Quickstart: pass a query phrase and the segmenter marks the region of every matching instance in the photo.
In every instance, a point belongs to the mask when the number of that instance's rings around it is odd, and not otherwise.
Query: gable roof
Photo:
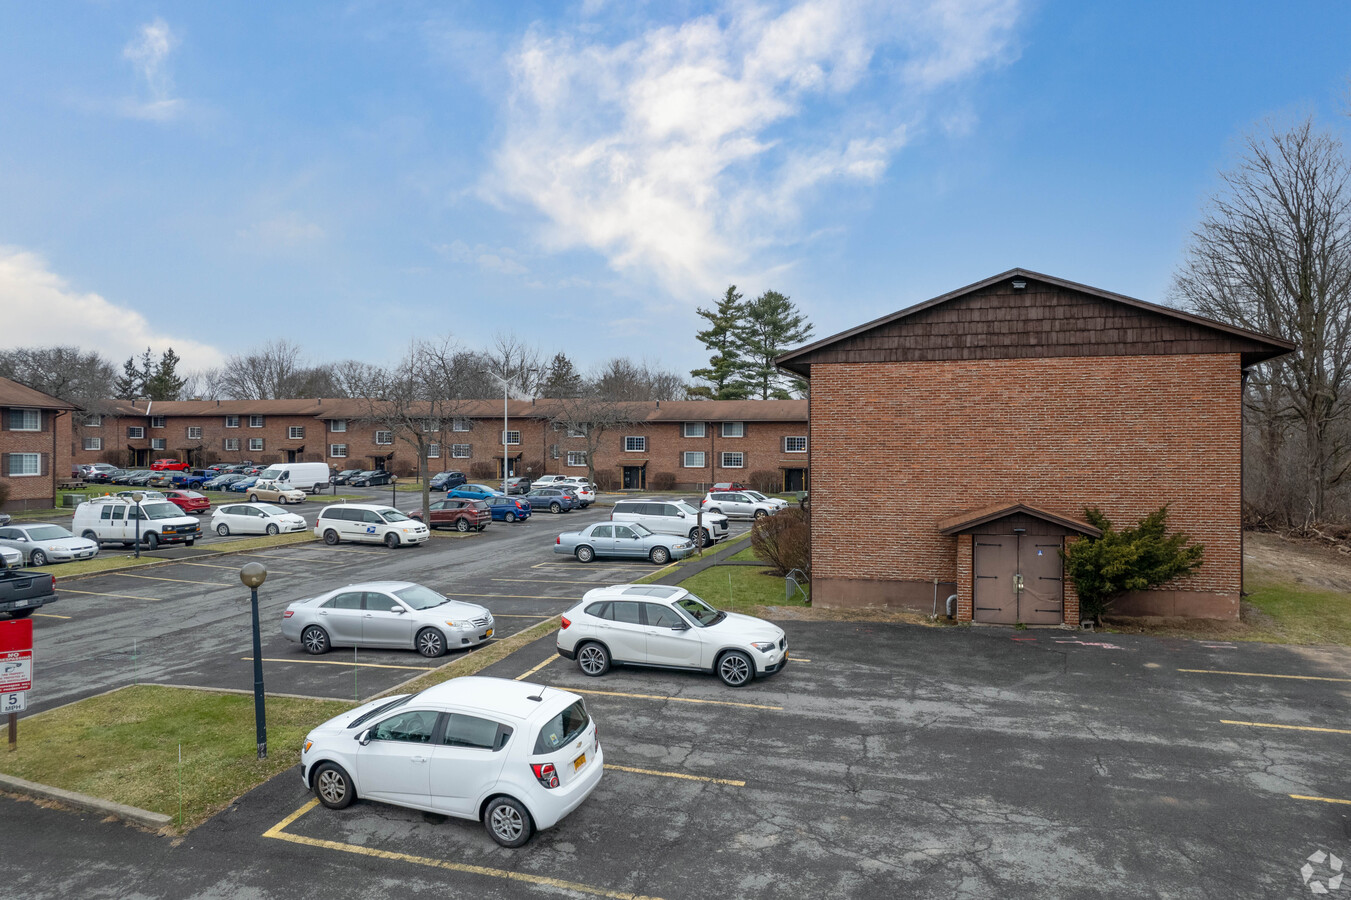
[[[1157,304],[1020,268],[1015,268],[794,350],[775,359],[777,366],[808,378],[813,362],[888,362],[920,360],[1176,354],[1237,352],[1244,368],[1295,350],[1294,343]]]
[[[938,526],[940,535],[954,535],[1008,517],[1021,514],[1082,534],[1094,537],[1101,536],[1101,530],[1087,522],[1070,516],[1054,512],[1019,501],[1002,501],[988,506],[963,512],[939,521]]]
[[[74,410],[79,408],[73,404],[9,379],[0,377],[0,407],[34,408],[64,410]]]

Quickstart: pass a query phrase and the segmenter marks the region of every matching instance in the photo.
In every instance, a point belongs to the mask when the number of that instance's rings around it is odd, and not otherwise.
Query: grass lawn
[[[752,547],[748,544],[745,548],[740,551],[729,558],[729,561],[758,561],[758,557],[754,553]]]
[[[1246,602],[1260,612],[1244,618],[1251,624],[1253,634],[1247,639],[1279,643],[1351,645],[1351,597],[1340,591],[1320,589],[1266,577],[1249,577],[1246,587],[1250,593]]]
[[[178,752],[182,744],[182,812],[184,828],[195,826],[259,783],[296,765],[303,736],[315,725],[353,706],[342,702],[268,698],[266,704],[269,758],[257,760],[252,695],[214,693],[142,684],[20,720],[17,752],[0,754],[0,771],[17,777],[130,805],[179,818]]]
[[[799,595],[793,600],[785,603],[785,580],[780,576],[764,574],[757,568],[745,566],[715,566],[681,581],[679,586],[690,591],[716,607],[730,611],[757,614],[757,608],[767,606],[809,606]]]

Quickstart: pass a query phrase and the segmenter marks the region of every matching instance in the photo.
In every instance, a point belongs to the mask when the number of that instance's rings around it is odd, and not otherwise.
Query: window
[[[672,629],[687,627],[687,623],[672,609],[655,603],[644,603],[647,622],[648,627],[656,627]]]
[[[503,434],[503,443],[509,445],[519,445],[521,441],[520,431],[505,431]]]
[[[723,438],[741,438],[745,436],[745,426],[744,422],[723,422],[721,434]]]
[[[329,430],[333,433],[343,433],[347,431],[347,420],[329,420]]]
[[[224,441],[224,450],[229,451],[238,451],[240,448],[240,439],[236,438],[226,438]]]
[[[145,435],[143,426],[129,426],[127,430],[128,439],[136,440],[143,439]]]
[[[537,755],[553,752],[565,746],[582,734],[590,722],[583,703],[579,700],[543,725],[537,737],[534,751]]]
[[[331,444],[330,449],[329,456],[336,458],[345,458],[347,455],[347,444]]]
[[[236,415],[227,415],[225,418],[225,428],[236,428],[240,427],[240,416]]]
[[[156,450],[166,450],[166,439],[162,438],[155,438],[151,440],[151,449]]]
[[[560,458],[560,450],[558,444],[551,444],[549,447],[549,452],[550,458],[555,459]]]
[[[101,438],[93,438],[87,437],[83,439],[83,450],[88,451],[97,451],[101,450]]]
[[[9,413],[9,430],[16,431],[41,431],[41,412],[36,409],[11,409]]]
[[[264,442],[262,438],[249,438],[248,450],[253,451],[260,451],[264,449]]]
[[[625,452],[646,452],[647,447],[645,436],[625,436]]]
[[[807,450],[807,438],[804,436],[785,436],[783,439],[783,450],[787,453],[805,453]]]
[[[39,453],[8,453],[9,467],[7,474],[14,477],[41,475],[41,459]]]
[[[422,433],[433,433],[441,431],[441,424],[438,420],[432,419],[423,419],[421,425]]]
[[[683,426],[683,436],[686,438],[704,438],[706,433],[705,423],[701,422],[686,422]]]
[[[613,526],[609,525],[597,525],[592,530],[591,537],[596,538],[613,538]],[[587,611],[590,612],[590,607]]]
[[[382,741],[392,741],[412,743],[431,743],[432,731],[438,716],[436,712],[415,710],[400,713],[385,720],[374,727],[371,733],[372,739]]]
[[[501,726],[495,721],[457,713],[449,713],[443,744],[450,746],[489,750],[495,750],[504,747],[511,734],[511,729]]]
[[[189,426],[187,429],[187,437],[191,440],[200,440],[202,437],[202,426]]]
[[[290,426],[288,429],[288,440],[303,440],[305,436],[305,428],[302,426]]]
[[[744,468],[744,454],[740,452],[725,452],[721,454],[721,468]]]
[[[569,451],[567,455],[567,465],[575,467],[584,467],[587,463],[587,455],[585,451]]]
[[[428,458],[440,458],[440,443],[429,443],[427,454]]]
[[[160,429],[165,427],[165,416],[150,416],[150,427]]]
[[[467,432],[471,430],[471,424],[468,419],[461,417],[457,417],[453,419],[453,431],[458,432]]]
[[[264,426],[264,417],[260,415],[249,415],[249,428],[260,428]]]
[[[393,444],[392,431],[375,431],[375,443],[378,445],[388,445]]]
[[[687,451],[682,454],[682,466],[686,468],[703,468],[706,466],[705,459],[705,453],[702,451]]]
[[[85,427],[102,427],[103,421],[103,416],[99,414],[91,414],[84,417],[83,423]]]
[[[570,425],[567,426],[567,436],[570,438],[581,438],[587,435],[588,428],[587,424],[583,423],[582,424]]]
[[[471,458],[471,445],[467,444],[452,444],[452,458],[465,459]]]

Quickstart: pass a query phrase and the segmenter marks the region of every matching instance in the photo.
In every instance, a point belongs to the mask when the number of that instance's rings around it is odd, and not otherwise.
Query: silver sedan
[[[661,566],[674,559],[683,559],[695,551],[695,542],[681,536],[654,533],[638,523],[616,523],[604,522],[587,527],[581,531],[559,534],[554,547],[555,553],[572,555],[585,564],[597,557],[612,557],[646,559]]]
[[[410,582],[371,582],[345,586],[315,597],[290,604],[283,613],[282,635],[290,641],[299,642],[308,653],[321,654],[336,646],[350,646],[415,650],[427,657],[439,657],[451,648],[467,648],[487,641],[494,634],[494,619],[489,610],[482,606],[448,598],[426,587]]]
[[[97,554],[100,546],[95,542],[75,535],[60,525],[42,523],[0,527],[0,546],[19,551],[28,564],[34,566],[43,566],[49,563],[93,558]]]

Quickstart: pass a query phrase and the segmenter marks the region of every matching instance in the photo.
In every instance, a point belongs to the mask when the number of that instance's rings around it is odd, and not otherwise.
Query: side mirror
[[[671,626],[671,630],[676,632],[680,632],[688,630],[690,626],[686,623],[682,622],[675,625]]]
[[[368,745],[371,739],[371,729],[366,729],[356,735],[356,739],[360,745],[364,746]]]
[[[401,606],[396,606],[389,609],[389,612],[399,614],[403,614],[407,611]]]

